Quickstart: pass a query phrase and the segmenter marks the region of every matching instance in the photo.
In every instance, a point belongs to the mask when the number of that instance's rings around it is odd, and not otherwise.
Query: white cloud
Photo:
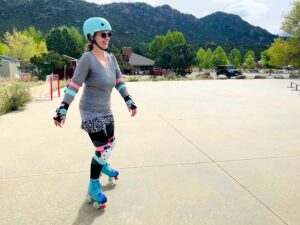
[[[240,15],[242,18],[250,22],[251,23],[255,23],[260,20],[265,16],[266,16],[269,10],[269,6],[264,3],[258,2],[254,0],[244,0],[237,2],[230,5],[226,7],[224,11],[228,12],[229,13]]]
[[[213,3],[218,4],[227,4],[232,3],[239,2],[239,0],[209,0]]]
[[[150,5],[154,6],[159,6],[164,4],[168,4],[173,8],[179,10],[180,12],[192,14],[198,18],[208,15],[217,11],[222,11],[238,15],[243,19],[250,23],[250,24],[262,27],[273,33],[278,33],[280,30],[280,26],[282,19],[282,14],[285,10],[286,13],[291,8],[290,3],[291,0],[223,0],[157,0],[91,0],[86,0],[84,1],[93,2],[99,4],[108,4],[114,2],[145,2]]]

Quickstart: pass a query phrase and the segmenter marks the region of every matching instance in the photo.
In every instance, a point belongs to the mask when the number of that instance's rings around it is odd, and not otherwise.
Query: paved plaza
[[[107,208],[102,212],[85,203],[89,179],[90,162],[94,152],[94,148],[88,136],[80,127],[80,116],[78,108],[81,90],[69,110],[66,124],[62,129],[54,126],[52,118],[62,98],[56,98],[52,101],[33,101],[23,110],[0,116],[0,222],[4,225],[175,225],[300,225],[300,93],[286,88],[291,84],[289,79],[276,79],[252,80],[213,80],[191,81],[139,82],[126,83],[130,92],[139,107],[137,116],[132,119],[119,93],[114,90],[112,97],[112,107],[115,117],[117,145],[110,159],[110,165],[120,171],[120,177],[115,186],[110,187],[105,176],[101,177],[104,190],[108,198]]]

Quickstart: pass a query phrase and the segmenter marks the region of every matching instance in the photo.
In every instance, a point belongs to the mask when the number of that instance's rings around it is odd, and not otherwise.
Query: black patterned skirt
[[[90,133],[94,133],[98,132],[102,130],[105,130],[106,126],[107,125],[115,121],[112,113],[95,113],[94,118],[87,120],[83,120],[81,124],[81,128],[85,130],[86,132]]]

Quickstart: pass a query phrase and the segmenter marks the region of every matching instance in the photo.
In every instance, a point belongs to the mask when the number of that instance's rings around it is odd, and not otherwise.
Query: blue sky
[[[86,0],[84,1],[93,2],[99,4],[106,4],[114,2],[145,2],[153,6],[158,6],[166,4],[170,5],[171,7],[180,11],[181,12],[191,14],[199,18],[210,14],[217,11],[221,11],[231,13],[238,15],[243,19],[253,25],[262,27],[263,28],[274,34],[279,34],[283,32],[280,29],[282,20],[283,20],[282,16],[290,11],[291,7],[291,0],[149,0],[145,1],[123,0]]]

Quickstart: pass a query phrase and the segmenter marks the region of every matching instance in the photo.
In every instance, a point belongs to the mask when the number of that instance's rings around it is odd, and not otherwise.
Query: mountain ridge
[[[117,47],[126,46],[145,45],[151,41],[157,35],[165,35],[168,30],[182,32],[189,43],[198,47],[213,47],[221,44],[226,49],[236,47],[243,49],[253,49],[258,51],[266,49],[273,41],[276,36],[257,26],[254,26],[243,20],[239,16],[222,12],[216,12],[201,18],[196,18],[194,15],[183,13],[166,5],[153,7],[145,3],[113,3],[100,5],[79,0],[1,0],[4,2],[0,6],[0,35],[7,31],[12,31],[13,27],[20,30],[33,25],[36,29],[40,30],[45,34],[53,27],[57,27],[62,25],[73,26],[82,31],[82,25],[85,19],[95,16],[100,16],[109,20],[115,32],[112,40],[112,44]]]

